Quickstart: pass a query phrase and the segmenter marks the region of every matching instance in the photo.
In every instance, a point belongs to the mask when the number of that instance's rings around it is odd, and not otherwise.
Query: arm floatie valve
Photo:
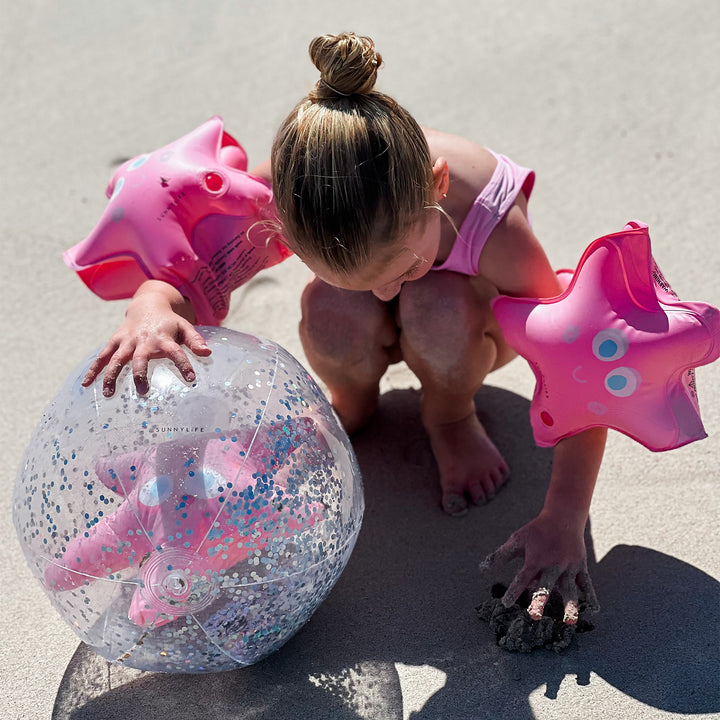
[[[552,446],[564,438],[591,427],[603,426],[616,429],[656,452],[672,449],[706,437],[698,406],[694,368],[713,362],[720,356],[720,311],[704,302],[683,302],[673,293],[653,259],[647,225],[630,222],[623,231],[597,239],[586,249],[564,293],[552,299],[532,299],[498,296],[492,306],[508,342],[530,363],[537,380],[531,407],[531,421],[536,442],[542,446]]]

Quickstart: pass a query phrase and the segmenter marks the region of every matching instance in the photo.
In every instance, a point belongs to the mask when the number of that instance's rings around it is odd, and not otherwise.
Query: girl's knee
[[[454,273],[433,272],[422,278],[404,286],[399,299],[399,323],[401,327],[401,344],[406,361],[418,375],[442,385],[477,389],[487,373],[512,359],[514,354],[506,344],[489,302],[498,291],[482,278],[469,277]]]
[[[496,324],[489,301],[497,293],[491,285],[483,280],[449,272],[431,272],[419,280],[404,285],[399,298],[399,322],[404,335],[419,340],[427,336],[429,343],[439,339],[481,337]]]
[[[397,330],[384,305],[369,293],[360,293],[336,288],[316,278],[307,285],[301,297],[301,309],[300,334],[304,345],[325,356],[343,358],[367,351],[369,346],[382,344],[389,345],[397,340]]]
[[[345,304],[343,300],[343,291],[328,284],[314,277],[305,287],[301,296],[301,303],[302,321],[307,323],[326,322],[331,322]]]

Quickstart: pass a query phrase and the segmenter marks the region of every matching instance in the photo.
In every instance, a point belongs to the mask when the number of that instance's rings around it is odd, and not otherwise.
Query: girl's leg
[[[304,350],[311,366],[329,389],[333,406],[348,433],[352,433],[367,423],[377,407],[380,381],[390,363],[400,361],[398,329],[385,303],[377,299],[372,293],[341,290],[316,278],[306,286],[301,299],[302,317],[299,330]]]
[[[505,341],[488,302],[498,291],[482,277],[471,277],[449,272],[430,272],[422,278],[404,285],[399,298],[398,321],[401,329],[400,344],[404,360],[418,377],[423,387],[422,416],[439,469],[443,507],[449,514],[458,515],[468,511],[467,495],[475,504],[490,500],[508,475],[508,467],[477,417],[473,399],[488,373],[512,359],[516,355]]]

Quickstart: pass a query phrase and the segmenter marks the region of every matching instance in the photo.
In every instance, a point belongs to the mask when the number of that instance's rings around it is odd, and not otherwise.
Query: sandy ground
[[[720,363],[698,370],[698,384],[709,439],[661,456],[613,433],[593,503],[591,569],[602,606],[595,628],[564,654],[511,655],[500,650],[473,610],[487,595],[490,580],[477,572],[477,561],[538,511],[548,479],[550,455],[532,444],[527,413],[533,378],[520,360],[496,375],[477,397],[478,407],[512,466],[513,481],[495,501],[458,521],[441,515],[433,463],[417,417],[418,397],[413,379],[401,366],[390,373],[377,420],[355,443],[365,482],[367,514],[355,552],[337,587],[305,628],[276,656],[243,671],[202,677],[154,675],[112,668],[84,648],[48,602],[24,564],[11,520],[12,488],[21,456],[44,407],[73,367],[117,327],[124,305],[97,300],[61,262],[61,252],[89,232],[104,207],[104,189],[116,159],[155,149],[218,113],[247,149],[252,163],[265,159],[278,122],[317,78],[305,50],[314,34],[350,29],[373,36],[386,61],[379,87],[397,97],[422,123],[466,135],[535,168],[539,176],[531,205],[535,227],[556,267],[574,265],[588,242],[637,218],[650,224],[656,258],[680,296],[720,304],[715,187],[720,150],[720,3],[685,0],[496,2],[456,0],[448,8],[417,2],[290,2],[87,1],[4,3],[0,12],[2,261],[3,345],[2,483],[0,529],[6,540],[0,561],[0,606],[4,650],[0,664],[0,717],[8,720],[148,718],[346,718],[474,720],[480,718],[659,718],[720,717],[717,617],[720,569],[717,468],[720,451]],[[292,259],[237,292],[227,325],[268,335],[303,359],[296,328],[305,268]]]

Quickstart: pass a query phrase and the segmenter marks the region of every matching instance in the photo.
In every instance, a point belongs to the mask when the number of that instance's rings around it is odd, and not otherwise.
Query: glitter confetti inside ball
[[[84,642],[106,658],[141,670],[198,673],[233,669],[256,662],[279,648],[303,626],[336,582],[354,548],[364,509],[361,479],[354,453],[326,398],[304,368],[282,347],[257,337],[220,328],[200,328],[213,354],[208,358],[193,358],[197,381],[187,385],[168,360],[152,361],[149,393],[138,396],[128,367],[121,372],[114,397],[104,398],[100,379],[87,389],[80,384],[92,356],[74,373],[49,405],[33,435],[18,475],[14,502],[14,521],[28,563],[55,607]]]

